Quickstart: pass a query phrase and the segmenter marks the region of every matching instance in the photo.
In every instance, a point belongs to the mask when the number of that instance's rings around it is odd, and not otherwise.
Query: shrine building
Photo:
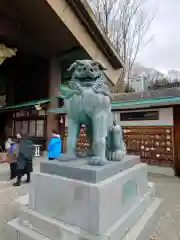
[[[146,163],[149,165],[150,171],[167,175],[174,175],[180,176],[180,88],[168,88],[166,89],[151,90],[138,93],[133,93],[117,95],[114,95],[114,101],[112,104],[112,110],[118,122],[122,127],[128,154],[136,155],[140,155],[141,161]]]
[[[52,129],[56,129],[64,139],[65,131],[65,113],[56,114],[52,109],[58,109],[62,107],[65,95],[69,90],[67,84],[70,77],[66,70],[75,60],[88,59],[98,60],[103,63],[107,70],[106,74],[110,84],[114,85],[117,81],[123,64],[119,56],[102,30],[95,18],[89,6],[86,1],[78,0],[30,0],[32,1],[18,0],[13,1],[7,0],[1,0],[0,5],[0,107],[0,145],[3,146],[5,139],[9,136],[14,137],[17,132],[21,132],[28,133],[34,143],[42,146],[41,150],[44,150]]]

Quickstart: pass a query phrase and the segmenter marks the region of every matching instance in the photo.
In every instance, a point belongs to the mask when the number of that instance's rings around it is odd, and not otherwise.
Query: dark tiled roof
[[[127,101],[143,99],[148,99],[162,97],[171,97],[169,96],[175,97],[180,96],[180,88],[167,88],[167,89],[149,90],[138,93],[129,93],[117,94],[113,94],[113,100],[114,102],[123,101]]]

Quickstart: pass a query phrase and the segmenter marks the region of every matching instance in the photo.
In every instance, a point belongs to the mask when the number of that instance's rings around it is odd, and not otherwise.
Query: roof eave
[[[164,102],[154,103],[142,104],[144,103],[138,104],[133,104],[129,103],[122,105],[124,104],[113,104],[112,106],[112,110],[114,111],[123,110],[127,110],[140,109],[156,107],[165,107],[165,106],[169,107],[174,105],[178,105],[180,104],[180,100],[178,101],[174,101]]]
[[[73,0],[75,1],[70,0],[66,0],[73,10],[78,16],[81,21],[88,31],[91,36],[97,44],[98,46],[104,54],[108,58],[114,69],[117,69],[125,67],[124,66],[122,58],[119,55],[108,38],[103,31],[98,22],[92,10],[86,0]]]

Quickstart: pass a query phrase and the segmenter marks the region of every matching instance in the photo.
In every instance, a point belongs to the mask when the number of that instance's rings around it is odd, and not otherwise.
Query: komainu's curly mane
[[[102,65],[102,64],[97,61],[87,60],[79,60],[72,64],[68,70],[68,71],[72,71],[72,75],[71,80],[69,83],[71,88],[80,92],[82,92],[84,86],[85,88],[90,87],[96,93],[100,93],[107,96],[111,97],[111,95],[107,83],[106,85],[107,80],[103,71],[107,69]]]

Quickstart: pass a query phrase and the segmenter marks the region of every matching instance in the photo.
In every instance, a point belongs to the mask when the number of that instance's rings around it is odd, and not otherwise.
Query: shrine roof
[[[170,106],[180,104],[180,93],[179,89],[175,89],[177,90],[174,90],[174,96],[162,96],[151,97],[147,98],[143,97],[135,99],[131,98],[124,98],[124,100],[114,101],[112,103],[112,110],[132,109],[141,108],[146,108],[155,106]],[[31,106],[40,105],[46,103],[47,103],[51,100],[47,98],[48,99],[42,99],[25,102],[20,104],[12,105],[8,105],[0,108],[0,111],[7,110],[9,110],[17,108],[22,108]],[[60,88],[60,92],[58,96],[56,97],[60,98],[65,99],[74,92],[73,91],[73,90],[68,87],[68,86],[61,84]],[[50,112],[61,113],[66,113],[66,109],[63,107],[61,108],[57,108],[49,109]],[[171,91],[168,92],[166,89],[166,92],[170,93]],[[137,95],[140,94],[139,92]]]
[[[15,109],[18,108],[22,108],[29,107],[34,105],[38,105],[46,103],[50,102],[49,101],[49,99],[39,99],[41,100],[36,100],[25,102],[18,104],[7,105],[0,108],[0,111],[7,110]]]
[[[112,110],[117,111],[115,110],[132,109],[145,108],[152,107],[170,106],[180,104],[180,97],[162,97],[162,98],[144,99],[137,101],[126,101],[112,102]],[[59,113],[66,113],[66,109],[63,107],[61,108],[55,108],[49,109],[49,112]]]
[[[138,101],[142,99],[153,99],[161,97],[165,98],[166,97],[175,97],[180,96],[180,88],[176,87],[178,88],[164,88],[153,90],[146,90],[141,92],[125,93],[115,93],[113,94],[113,98],[115,102],[122,101],[132,101],[130,100]]]
[[[153,107],[160,106],[169,106],[176,105],[180,104],[180,96],[175,97],[173,96],[167,96],[165,97],[161,97],[145,99],[134,100],[130,100],[122,101],[112,102],[112,110],[130,109],[143,108]]]
[[[180,88],[164,88],[166,89],[151,90],[147,90],[142,92],[134,93],[129,93],[113,94],[113,98],[112,109],[128,109],[141,108],[157,106],[166,106],[180,104]]]

